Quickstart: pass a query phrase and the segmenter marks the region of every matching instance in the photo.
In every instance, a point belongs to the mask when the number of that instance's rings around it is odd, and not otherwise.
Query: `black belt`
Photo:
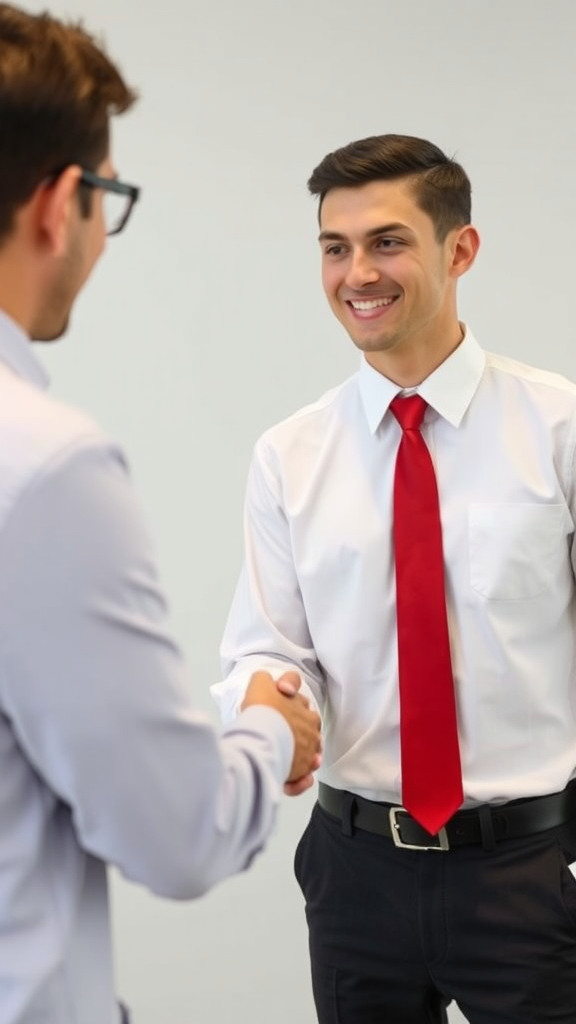
[[[478,844],[490,848],[495,842],[532,835],[567,823],[576,813],[576,782],[571,782],[564,791],[539,797],[512,801],[499,805],[486,805],[457,812],[437,835],[431,835],[402,808],[391,804],[371,801],[347,791],[335,789],[323,783],[319,784],[318,803],[329,814],[357,828],[393,839],[397,847],[418,849],[445,850],[457,846]]]

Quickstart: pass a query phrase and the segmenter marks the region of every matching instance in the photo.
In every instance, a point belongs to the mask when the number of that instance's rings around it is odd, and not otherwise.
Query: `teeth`
[[[354,309],[367,311],[384,306],[390,305],[394,301],[393,297],[374,300],[352,300],[351,303]]]

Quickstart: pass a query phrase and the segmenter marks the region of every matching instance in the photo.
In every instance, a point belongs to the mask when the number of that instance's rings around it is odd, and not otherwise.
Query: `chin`
[[[39,342],[50,342],[58,340],[67,332],[69,325],[69,316],[60,326],[45,325],[40,325],[32,330],[31,335],[32,341]]]
[[[394,347],[396,343],[396,339],[392,338],[384,338],[380,337],[376,338],[358,337],[352,338],[358,349],[366,353],[385,352]]]

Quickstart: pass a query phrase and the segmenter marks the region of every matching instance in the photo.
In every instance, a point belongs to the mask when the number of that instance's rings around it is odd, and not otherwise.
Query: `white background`
[[[143,197],[126,234],[110,241],[105,258],[85,291],[66,342],[42,353],[58,395],[89,410],[125,446],[158,548],[163,577],[171,598],[174,628],[187,653],[197,702],[216,720],[207,686],[219,677],[217,647],[241,556],[240,521],[245,476],[252,445],[261,430],[338,382],[356,368],[357,353],[326,307],[319,284],[315,205],[304,188],[307,177],[326,152],[362,136],[391,132],[423,135],[458,157],[473,179],[475,220],[484,242],[476,267],[461,286],[461,312],[483,346],[576,377],[574,315],[576,192],[574,0],[283,0],[162,0],[51,0],[51,12],[79,18],[100,35],[142,97],[137,109],[116,123],[114,155],[121,176],[142,186]],[[114,876],[113,889],[119,989],[133,1009],[136,1024],[313,1024],[303,906],[291,869],[293,851],[313,801],[307,797],[283,804],[281,820],[267,852],[246,876],[229,881],[197,903],[177,906],[154,899]],[[44,0],[24,4],[31,12],[45,9]]]

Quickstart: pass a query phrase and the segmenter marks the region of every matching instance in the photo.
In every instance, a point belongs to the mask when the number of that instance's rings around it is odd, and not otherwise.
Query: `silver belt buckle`
[[[450,849],[449,842],[445,827],[442,827],[438,832],[435,837],[438,841],[436,845],[418,845],[406,843],[402,838],[400,830],[401,826],[397,819],[398,814],[410,815],[404,807],[393,807],[389,809],[389,818],[391,833],[394,843],[398,847],[404,849],[427,851],[446,851]]]

